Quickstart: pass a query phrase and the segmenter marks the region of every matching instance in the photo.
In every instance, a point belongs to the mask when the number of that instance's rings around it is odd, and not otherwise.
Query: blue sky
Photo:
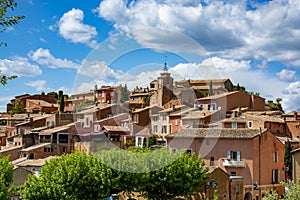
[[[119,0],[88,1],[76,0],[63,1],[55,0],[18,0],[18,6],[12,14],[27,16],[18,25],[8,28],[4,33],[0,34],[1,40],[7,42],[9,46],[0,48],[0,69],[2,73],[18,75],[18,78],[1,87],[0,94],[0,112],[5,110],[5,106],[14,96],[26,93],[34,94],[38,93],[62,90],[66,93],[70,94],[91,89],[97,84],[122,84],[127,83],[131,88],[137,85],[146,86],[150,80],[157,77],[167,56],[169,70],[175,79],[230,78],[234,84],[238,83],[244,86],[250,91],[258,92],[267,99],[283,98],[283,106],[285,111],[300,110],[300,83],[299,78],[300,56],[300,2],[296,0],[275,0],[271,1],[241,0],[140,0],[133,1]]]

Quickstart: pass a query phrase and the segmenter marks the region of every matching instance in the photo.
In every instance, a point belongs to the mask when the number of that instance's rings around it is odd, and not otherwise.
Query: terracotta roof
[[[225,170],[220,167],[216,166],[208,166],[209,169],[208,172],[210,174],[216,170],[219,169],[223,171],[224,173],[228,175],[228,178],[230,176]]]
[[[214,95],[206,97],[199,98],[198,100],[205,100],[216,99],[231,95],[237,93],[239,93],[239,91],[233,91],[231,92],[226,92],[219,94]]]
[[[135,93],[130,95],[130,97],[139,96],[147,96],[151,93],[147,92],[144,92],[140,93]]]
[[[224,122],[246,122],[250,120],[252,120],[264,122],[284,123],[286,122],[280,117],[280,115],[271,116],[269,115],[264,115],[265,112],[258,112],[261,114],[254,114],[251,112],[247,112],[237,117],[231,118],[226,118],[221,121]]]
[[[32,118],[32,121],[36,121],[43,119],[45,119],[51,116],[51,114],[44,114],[46,115],[37,116]],[[25,125],[31,122],[31,121],[26,121],[24,122],[20,122],[22,123],[15,124],[15,126],[20,126]]]
[[[219,111],[193,111],[189,113],[185,116],[181,118],[184,119],[202,119],[212,115],[213,114]]]
[[[45,162],[49,162],[52,158],[56,158],[54,156],[51,156],[47,157],[43,159],[28,159],[23,162],[16,164],[17,166],[22,167],[30,167],[28,166],[41,167],[43,166],[47,163]]]
[[[26,152],[41,148],[48,146],[52,145],[50,144],[52,143],[41,143],[39,144],[38,144],[31,146],[27,148],[22,149],[19,151],[23,152]]]
[[[203,90],[208,90],[209,89],[209,85],[205,85],[203,86],[192,86],[193,89],[198,90],[196,89]],[[216,85],[218,86],[213,85],[213,87],[212,85],[213,90],[217,90],[221,88],[225,88],[221,86]]]
[[[40,132],[39,135],[52,135],[50,134],[55,133],[63,131],[69,129],[70,127],[75,125],[75,123],[72,123],[64,126],[60,126],[49,129],[45,129]]]
[[[182,108],[178,110],[176,110],[170,113],[169,115],[170,117],[175,116],[180,116],[188,114],[190,112],[198,110],[198,108],[193,108],[186,107]]]
[[[135,134],[135,136],[142,136],[149,137],[154,136],[150,133],[150,129],[146,127],[142,129],[142,130]]]
[[[76,96],[89,95],[94,95],[94,92],[92,91],[88,91],[90,92],[84,92],[76,94],[73,94],[69,97],[73,98],[71,97]]]
[[[32,102],[39,105],[43,107],[58,107],[58,105],[56,104],[50,103],[43,100],[39,100],[29,99],[26,101],[31,102]]]
[[[279,136],[275,134],[274,134],[280,141],[284,143],[288,141],[289,140],[291,142],[295,142],[299,143],[300,141],[300,139],[298,138],[294,138],[296,137],[291,138],[287,136]]]
[[[227,128],[215,128],[217,129],[209,128],[190,128],[186,129],[182,129],[174,133],[167,136],[166,137],[184,137],[205,138],[221,138],[242,139],[250,139],[260,134],[260,130],[258,129],[251,129],[241,128],[237,129]]]
[[[189,80],[191,84],[192,83],[209,83],[211,80],[213,84],[214,83],[223,83],[229,80],[231,80],[227,78],[225,79],[214,79],[200,80]]]
[[[296,149],[292,151],[291,152],[291,153],[295,153],[300,151],[300,148]]]
[[[272,116],[268,115],[254,115],[247,112],[248,113],[245,113],[241,116],[244,116],[249,119],[257,120],[267,122],[283,123],[285,123],[284,119],[281,118],[280,115],[273,115],[275,116],[271,115]]]
[[[9,147],[4,147],[4,149],[2,149],[1,148],[0,153],[6,152],[12,150],[18,149],[22,149],[22,146],[11,146]]]
[[[121,126],[103,126],[103,130],[104,129],[108,131],[112,131],[123,132],[128,132],[131,130],[127,127]]]

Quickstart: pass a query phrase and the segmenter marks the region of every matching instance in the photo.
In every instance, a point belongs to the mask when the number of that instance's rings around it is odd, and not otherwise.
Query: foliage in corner
[[[3,200],[7,200],[9,199],[8,190],[9,185],[13,180],[13,166],[9,161],[9,157],[2,157],[0,154],[0,199]]]
[[[0,0],[0,33],[4,32],[6,30],[5,27],[9,27],[18,24],[21,19],[25,18],[25,16],[7,16],[7,13],[10,9],[12,12],[17,5],[17,3],[13,0]],[[9,76],[3,74],[2,75],[0,70],[0,72],[0,84],[2,85],[6,85],[8,80],[11,80],[17,78],[15,75]],[[7,46],[7,43],[3,42],[0,42],[0,46]]]

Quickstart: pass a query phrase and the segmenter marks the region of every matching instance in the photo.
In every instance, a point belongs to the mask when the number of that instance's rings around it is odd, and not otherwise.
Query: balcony
[[[226,167],[245,167],[245,165],[244,161],[240,160],[242,161],[234,160],[224,159],[223,162],[223,166]]]

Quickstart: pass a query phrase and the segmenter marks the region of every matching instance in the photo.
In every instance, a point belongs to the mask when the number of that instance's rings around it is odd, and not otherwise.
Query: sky
[[[245,87],[249,91],[257,92],[267,100],[275,100],[282,97],[282,105],[285,112],[300,111],[300,19],[300,1],[296,0],[154,0],[110,0],[96,1],[70,0],[66,1],[58,0],[18,0],[17,8],[8,15],[24,15],[25,19],[21,20],[19,24],[9,28],[0,35],[0,41],[8,43],[7,47],[0,47],[0,69],[2,74],[11,75],[18,75],[17,79],[10,81],[6,86],[0,86],[0,112],[5,112],[7,103],[16,96],[27,93],[32,94],[37,94],[63,90],[65,94],[72,94],[92,90],[94,86],[127,84],[129,88],[140,87],[147,87],[150,81],[158,77],[166,61],[169,71],[175,80],[189,79],[229,78],[234,85],[238,84]]]

